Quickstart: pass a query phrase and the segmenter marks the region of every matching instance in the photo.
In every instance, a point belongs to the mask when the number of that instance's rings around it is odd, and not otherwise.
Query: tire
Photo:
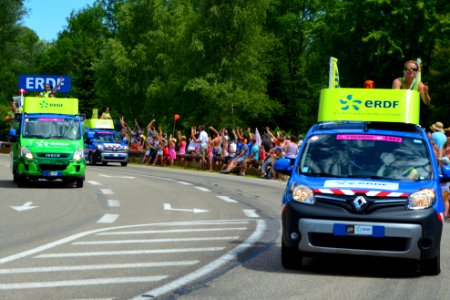
[[[93,156],[93,154],[90,154],[89,157],[89,161],[90,165],[95,166],[96,164],[96,162]]]
[[[127,166],[128,162],[121,162],[121,166],[125,166],[123,167]]]
[[[282,265],[284,269],[293,270],[298,270],[302,269],[302,265],[303,257],[302,253],[298,250],[286,247],[283,241],[282,242],[281,257]]]
[[[82,188],[84,184],[84,180],[82,179],[77,179],[75,183],[76,187],[78,188]]]
[[[428,275],[432,276],[439,275],[441,270],[440,269],[440,251],[439,249],[437,254],[434,258],[426,259],[422,259],[420,263],[420,271],[422,275]]]
[[[17,179],[16,179],[17,181],[16,182],[18,187],[20,188],[25,187],[26,183],[26,178],[21,176],[17,175]]]
[[[107,165],[107,162],[103,161],[105,162],[102,162],[102,165],[105,166]]]

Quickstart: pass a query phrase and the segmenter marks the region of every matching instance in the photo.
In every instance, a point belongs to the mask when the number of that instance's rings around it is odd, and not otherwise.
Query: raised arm
[[[52,89],[52,93],[55,93],[59,88],[64,80],[64,77],[61,77],[59,80],[58,84]]]

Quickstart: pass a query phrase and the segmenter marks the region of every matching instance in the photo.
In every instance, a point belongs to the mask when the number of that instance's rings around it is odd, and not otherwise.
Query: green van
[[[83,117],[79,114],[77,98],[49,98],[25,97],[22,112],[16,115],[9,133],[9,139],[11,143],[11,167],[14,182],[20,187],[24,186],[28,181],[36,181],[40,179],[53,180],[58,179],[68,183],[73,183],[79,188],[83,187],[85,172],[84,143],[82,133],[82,127]]]

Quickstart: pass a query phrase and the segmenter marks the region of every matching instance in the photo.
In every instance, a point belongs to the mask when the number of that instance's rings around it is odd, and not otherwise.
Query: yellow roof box
[[[419,124],[420,100],[420,95],[417,91],[397,89],[380,89],[358,88],[330,88],[321,90],[318,118],[318,122],[331,121],[361,121],[384,122],[391,122],[415,124]]]
[[[42,113],[59,114],[76,115],[79,113],[78,104],[78,98],[55,98],[33,97],[24,97],[23,111],[26,113]]]
[[[89,119],[87,120],[86,121],[86,126],[87,128],[98,129],[114,129],[114,127],[113,120],[109,119]]]

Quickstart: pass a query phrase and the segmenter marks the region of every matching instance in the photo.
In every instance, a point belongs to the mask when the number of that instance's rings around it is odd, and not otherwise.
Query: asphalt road
[[[437,276],[419,276],[411,270],[410,265],[395,261],[370,258],[334,257],[308,260],[303,271],[287,271],[282,268],[280,260],[280,201],[284,188],[284,182],[212,173],[133,165],[88,166],[84,188],[79,189],[56,182],[41,182],[19,189],[13,183],[9,168],[9,156],[1,154],[0,160],[0,299],[255,299],[439,299],[448,297],[450,293],[448,221],[445,225],[441,254],[441,274]]]

